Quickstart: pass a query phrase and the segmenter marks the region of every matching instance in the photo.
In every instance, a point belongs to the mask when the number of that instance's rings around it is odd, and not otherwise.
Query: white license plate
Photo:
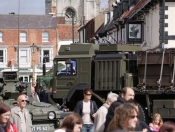
[[[32,131],[47,131],[48,129],[48,127],[46,126],[33,126],[32,129]]]

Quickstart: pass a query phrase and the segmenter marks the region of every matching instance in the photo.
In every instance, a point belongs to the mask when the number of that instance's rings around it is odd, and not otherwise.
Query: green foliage
[[[48,72],[47,71],[45,76],[39,76],[36,78],[40,80],[40,84],[43,86],[50,87],[50,81],[53,77],[54,73],[52,72],[54,72],[54,68],[50,69]],[[58,63],[58,71],[59,71],[64,68],[65,68],[65,65],[61,64],[63,63]]]

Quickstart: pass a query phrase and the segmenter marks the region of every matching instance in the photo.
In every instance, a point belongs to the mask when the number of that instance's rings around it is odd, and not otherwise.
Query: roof
[[[140,0],[132,9],[123,13],[119,19],[121,21],[125,18],[131,18],[133,16],[144,7],[150,2],[152,1],[150,0]]]
[[[107,35],[107,32],[115,28],[114,26],[116,22],[117,21],[113,20],[109,22],[104,26],[104,23],[102,24],[96,33],[97,35],[98,33],[99,37],[103,37]]]
[[[107,32],[108,31],[114,29],[112,28],[116,28],[114,26],[116,22],[117,21],[113,20],[112,21],[111,20],[107,26],[106,27]]]
[[[17,28],[24,29],[53,29],[57,28],[57,21],[56,17],[49,15],[22,15],[14,14],[11,14],[7,15],[0,15],[0,28],[3,29],[19,29]]]
[[[105,29],[104,22],[99,28],[95,34],[98,34],[100,36],[98,37],[102,37],[106,36],[107,31]]]
[[[93,17],[92,19],[88,21],[85,25],[85,28],[89,26],[88,25],[92,24],[93,22],[94,24],[95,19]]]

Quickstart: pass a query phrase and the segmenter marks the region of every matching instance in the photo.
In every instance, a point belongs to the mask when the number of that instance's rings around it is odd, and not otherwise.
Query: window
[[[75,60],[67,59],[69,60],[62,61],[58,61],[57,74],[57,76],[64,75],[76,75],[77,73],[76,74],[77,66],[77,62]]]
[[[3,51],[4,50],[0,50],[0,62],[4,62]]]
[[[19,78],[20,81],[23,82],[30,82],[29,77],[29,75],[20,75]]]
[[[27,42],[27,33],[23,32],[21,32],[20,35],[20,42]]]
[[[8,50],[4,49],[0,49],[0,64],[4,63],[5,65],[6,62],[6,58],[7,60],[6,55],[6,51]]]
[[[50,62],[49,54],[49,50],[43,50],[43,58],[44,60],[42,61],[46,62]]]
[[[110,20],[110,13],[109,12],[105,12],[105,20],[104,25],[106,25]]]
[[[4,33],[0,32],[0,42],[3,42],[3,34]]]
[[[45,63],[46,65],[46,67],[52,67],[53,63],[53,46],[44,46],[46,47],[41,47],[40,50],[40,65],[42,68],[42,64]]]
[[[3,47],[5,46],[1,47],[0,48],[0,66],[1,68],[4,67],[2,68],[7,67],[7,47]]]
[[[49,42],[49,33],[47,32],[43,32],[42,35],[42,42]]]
[[[125,28],[123,28],[122,31],[122,40],[121,44],[125,44],[126,36],[125,32]]]
[[[30,57],[30,48],[20,48],[19,51],[19,61],[20,67],[24,67],[24,68],[32,66],[29,64],[31,64],[30,60],[31,62]],[[17,55],[18,57],[18,52]]]
[[[20,58],[20,63],[27,63],[27,50],[21,50],[20,53],[21,53]]]

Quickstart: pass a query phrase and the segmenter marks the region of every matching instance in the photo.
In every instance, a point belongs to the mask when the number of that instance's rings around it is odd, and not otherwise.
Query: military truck
[[[119,93],[122,88],[126,86],[132,87],[135,91],[135,99],[140,105],[141,115],[143,120],[147,121],[147,117],[151,117],[155,113],[160,113],[164,120],[169,119],[174,119],[175,107],[175,91],[174,87],[175,61],[175,49],[167,50],[161,50],[161,49],[154,51],[153,50],[147,51],[141,51],[141,45],[121,44],[105,44],[99,45],[88,43],[75,43],[77,44],[64,45],[60,46],[59,55],[54,58],[53,75],[53,99],[62,104],[64,104],[72,110],[73,110],[78,100],[80,100],[83,98],[82,94],[82,90],[87,87],[91,87],[93,91],[93,98],[97,103],[97,104],[101,105],[109,91]],[[61,70],[58,70],[60,63],[66,67]]]
[[[60,106],[58,106],[50,99],[50,101],[52,104],[41,102],[29,101],[26,106],[26,107],[29,111],[32,122],[32,130],[33,132],[37,131],[46,132],[52,132],[57,128],[58,128],[64,117],[71,113],[72,112],[65,112],[60,109]],[[15,106],[17,106],[17,104],[16,100],[20,93],[21,94],[26,94],[29,96],[31,96],[31,83],[27,83],[21,82],[18,80],[18,76],[17,72],[4,72],[0,74],[0,95],[2,99],[3,97],[3,103],[7,104],[8,105],[12,108]]]

